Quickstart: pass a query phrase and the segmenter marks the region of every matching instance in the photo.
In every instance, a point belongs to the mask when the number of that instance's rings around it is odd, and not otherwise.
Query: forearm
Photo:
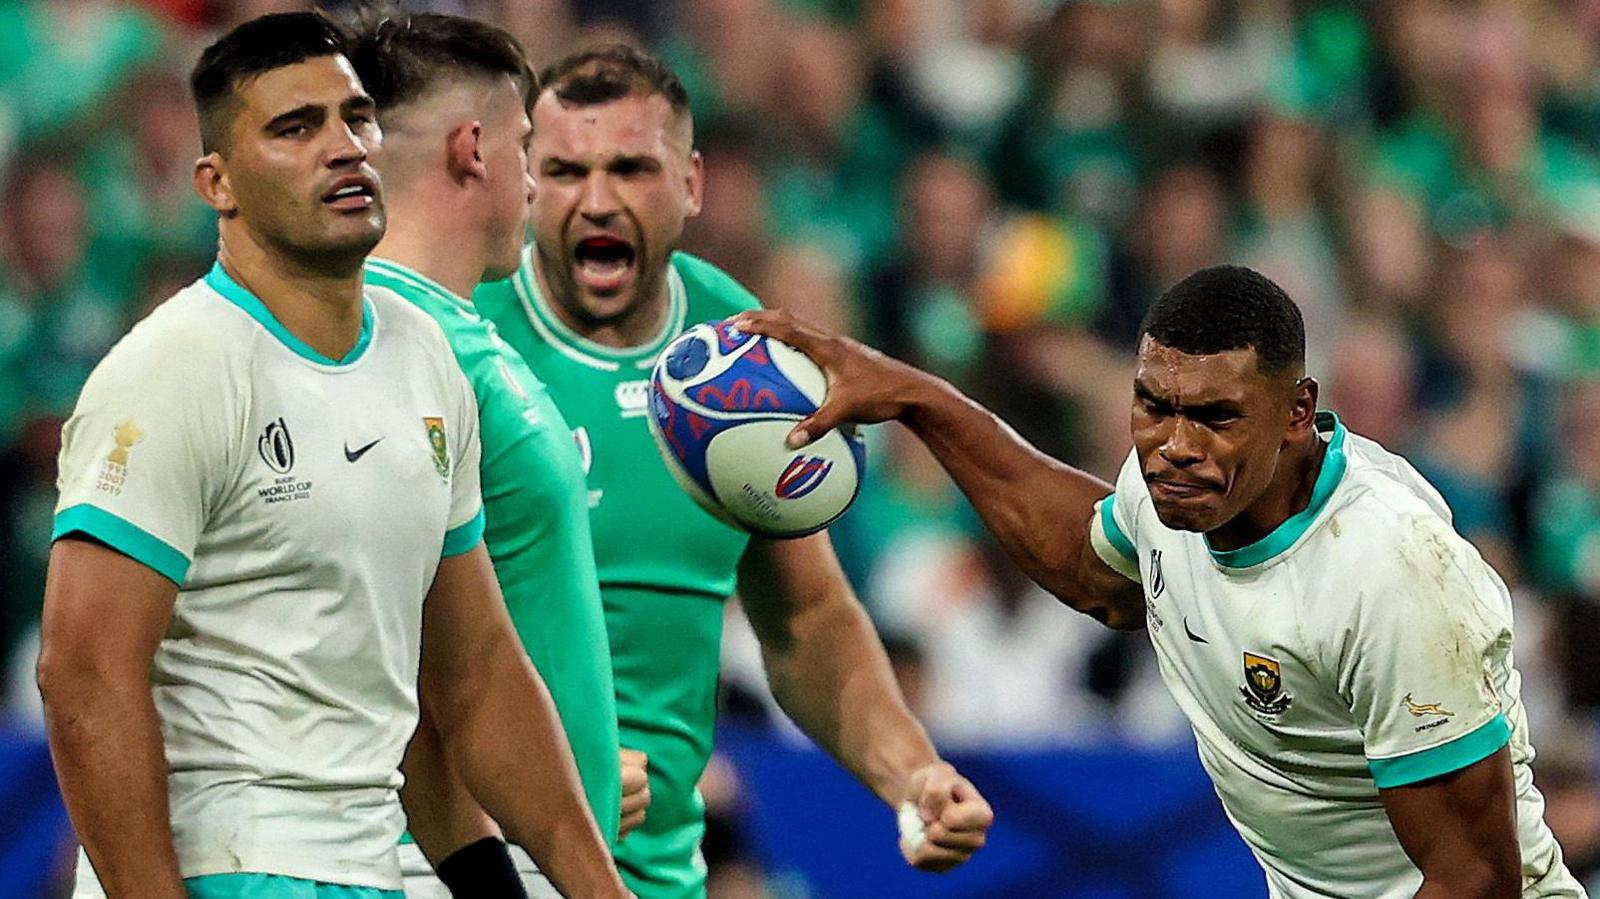
[[[1135,628],[1143,625],[1142,604],[1129,600],[1128,582],[1108,571],[1091,570],[1090,524],[1095,503],[1113,491],[1110,484],[1050,457],[1028,444],[1008,425],[943,381],[921,376],[900,420],[927,446],[969,500],[1004,551],[1026,575],[1066,603],[1116,628]]]
[[[892,808],[903,799],[907,779],[913,771],[938,759],[937,752],[905,703],[883,649],[864,611],[855,601],[820,603],[795,615],[789,625],[789,639],[782,645],[763,645],[769,683],[782,709],[819,745]]]
[[[82,673],[42,674],[41,683],[51,753],[66,808],[99,880],[110,899],[186,899],[171,833],[167,788],[167,768],[161,732],[148,681],[120,683]]]
[[[406,780],[400,795],[408,820],[409,830],[427,859],[436,867],[454,851],[486,837],[499,837],[499,829],[470,793],[454,768],[430,716],[425,713],[408,747],[401,768]]]
[[[529,661],[507,638],[492,658],[484,659],[483,671],[492,672],[463,697],[457,720],[446,736],[464,782],[489,815],[503,827],[509,839],[526,849],[549,879],[564,895],[589,897],[626,895],[610,859],[609,845],[602,836],[585,799],[578,771],[551,697]]]

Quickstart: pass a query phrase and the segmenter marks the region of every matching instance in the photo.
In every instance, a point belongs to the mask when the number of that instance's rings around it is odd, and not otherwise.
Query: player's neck
[[[468,238],[464,230],[451,228],[425,216],[406,215],[399,210],[393,210],[385,236],[373,250],[372,257],[385,259],[410,269],[439,284],[463,301],[468,303],[486,268],[483,250]]]
[[[582,338],[609,348],[626,350],[645,345],[660,334],[668,314],[669,298],[669,279],[663,273],[649,295],[640,299],[628,313],[618,318],[598,323],[573,314],[571,310],[573,304],[562,301],[546,277],[541,259],[536,251],[531,255],[536,284],[546,306],[559,321]]]
[[[363,322],[363,276],[360,257],[325,269],[265,248],[240,228],[224,228],[220,241],[218,259],[229,276],[264,305],[278,323],[313,350],[330,359],[344,358],[360,341]]]
[[[1326,453],[1328,443],[1313,431],[1309,440],[1289,447],[1280,461],[1272,483],[1260,499],[1226,524],[1205,535],[1211,549],[1224,552],[1239,549],[1257,542],[1271,533],[1291,517],[1306,509],[1310,505]]]

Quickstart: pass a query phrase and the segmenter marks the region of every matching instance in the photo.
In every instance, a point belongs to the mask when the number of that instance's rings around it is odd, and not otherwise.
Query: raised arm
[[[107,896],[186,899],[169,824],[167,765],[160,726],[151,691],[150,667],[174,608],[178,585],[152,569],[98,542],[69,536],[55,542],[51,552],[46,583],[38,680],[43,700],[51,753],[67,811]]]
[[[549,693],[518,642],[485,549],[480,543],[472,550],[442,559],[424,605],[420,698],[443,743],[445,753],[470,792],[513,841],[525,848],[563,895],[587,897],[628,897],[584,796],[573,756]]]
[[[908,803],[916,808],[925,828],[921,844],[901,846],[909,863],[926,870],[941,871],[964,862],[983,845],[994,815],[976,788],[939,757],[923,729],[905,705],[880,641],[843,575],[826,533],[793,540],[753,540],[739,568],[739,593],[760,642],[770,685],[780,705],[810,736],[895,811]]]
[[[1040,453],[1003,422],[945,382],[845,337],[820,333],[779,312],[759,311],[739,315],[737,327],[787,342],[818,363],[830,384],[824,406],[797,426],[790,443],[797,447],[841,424],[899,420],[924,442],[966,495],[1010,558],[1031,578],[1069,606],[1117,629],[1137,629],[1144,625],[1143,603],[1138,586],[1103,563],[1090,542],[1090,522],[1096,502],[1113,492],[1109,484]]]

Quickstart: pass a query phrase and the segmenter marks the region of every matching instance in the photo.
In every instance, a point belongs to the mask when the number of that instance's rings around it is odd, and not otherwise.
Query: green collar
[[[356,343],[341,359],[333,360],[321,354],[294,335],[277,320],[263,302],[235,280],[223,267],[219,259],[203,279],[207,286],[248,314],[284,345],[302,358],[321,365],[338,367],[351,365],[362,357],[372,341],[375,328],[375,314],[371,300],[363,296],[362,323],[360,335]]]
[[[1244,569],[1262,564],[1285,552],[1301,538],[1324,508],[1342,479],[1347,467],[1345,447],[1347,430],[1334,412],[1325,410],[1316,413],[1315,424],[1319,433],[1329,432],[1328,445],[1310,502],[1304,509],[1287,519],[1260,540],[1235,550],[1223,551],[1208,548],[1213,559],[1220,566],[1230,569]]]
[[[447,288],[418,271],[394,261],[377,257],[369,257],[365,265],[366,272],[369,282],[378,283],[382,286],[390,286],[395,283],[432,296],[467,311],[473,311],[469,301],[455,294]],[[391,285],[381,285],[383,281],[391,282]]]
[[[533,247],[530,243],[524,250],[522,264],[513,279],[513,285],[526,317],[542,339],[568,357],[587,366],[607,371],[619,371],[626,362],[641,370],[650,368],[666,343],[684,330],[688,306],[685,287],[675,265],[668,263],[668,309],[663,327],[655,336],[636,346],[622,348],[606,346],[586,338],[574,331],[561,320],[541,291],[535,269]]]

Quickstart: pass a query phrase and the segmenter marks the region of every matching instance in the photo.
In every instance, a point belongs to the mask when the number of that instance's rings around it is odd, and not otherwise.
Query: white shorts
[[[432,867],[416,844],[409,843],[398,846],[405,899],[451,899],[448,888],[438,879]],[[522,848],[513,844],[508,848],[523,885],[530,899],[561,899],[561,895],[549,882]]]

